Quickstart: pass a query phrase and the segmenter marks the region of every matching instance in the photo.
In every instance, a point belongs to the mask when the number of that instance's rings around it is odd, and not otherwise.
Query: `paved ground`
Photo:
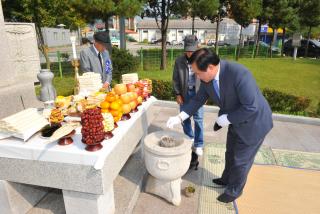
[[[265,140],[264,145],[270,146],[275,149],[293,150],[311,152],[320,152],[320,126],[307,125],[285,122],[274,121],[274,127]],[[133,212],[135,214],[196,214],[198,209],[199,193],[202,175],[204,171],[202,167],[202,161],[200,161],[200,166],[198,170],[189,170],[183,178],[182,188],[190,184],[196,186],[196,193],[193,197],[189,198],[182,196],[182,201],[180,206],[176,207],[168,203],[164,200],[156,196],[143,192],[140,195]],[[65,214],[64,207],[61,191],[56,190],[50,194],[35,208],[27,214],[47,214],[51,213],[58,214]],[[213,132],[212,129],[213,122],[218,115],[214,113],[205,113],[204,126],[205,131],[204,136],[206,144],[211,143],[225,143],[227,130],[223,129],[218,132]],[[155,106],[157,114],[149,129],[150,132],[166,129],[165,125],[168,118],[177,114],[178,110],[177,108],[167,107],[164,103],[164,106]],[[175,127],[175,131],[182,132],[181,127]],[[216,200],[214,197],[207,200]]]
[[[274,127],[265,140],[264,145],[277,149],[295,150],[299,151],[314,152],[320,152],[320,126],[316,126],[284,122],[274,121]],[[147,193],[141,193],[133,213],[136,214],[149,214],[153,213],[162,214],[176,213],[191,214],[197,213],[200,187],[198,187],[195,197],[187,198],[183,196],[181,205],[178,208],[171,205],[162,199]],[[204,137],[206,143],[225,143],[227,129],[225,128],[217,132],[213,132],[212,129],[213,122],[218,115],[214,113],[205,113],[204,126]],[[153,122],[149,130],[151,132],[166,129],[165,123],[170,116],[174,116],[178,113],[178,109],[162,107],[156,107],[158,110],[158,115]],[[201,162],[199,171],[189,170],[183,178],[182,188],[187,184],[199,185],[201,181],[202,164]],[[179,132],[182,132],[181,126],[174,129]],[[216,200],[213,197],[212,200]]]

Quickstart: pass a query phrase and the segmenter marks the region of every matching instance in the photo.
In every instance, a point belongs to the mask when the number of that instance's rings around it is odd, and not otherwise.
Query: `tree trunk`
[[[272,49],[273,43],[275,32],[274,28],[272,28],[272,38],[270,44],[270,49],[269,47],[270,51],[270,55],[269,53],[271,59],[272,57]]]
[[[108,24],[109,22],[108,21],[111,16],[110,15],[106,15],[104,19],[105,23],[105,32],[107,32],[107,50],[111,56],[112,53],[112,47],[110,37],[109,24]]]
[[[48,53],[48,48],[44,43],[44,41],[43,36],[41,31],[41,27],[38,26],[40,25],[37,25],[35,26],[36,32],[38,43],[38,48],[41,52],[45,58],[46,62],[46,68],[49,69],[50,69],[51,64],[50,59]]]
[[[309,43],[311,35],[311,31],[312,27],[311,26],[309,27],[308,36],[307,43],[305,51],[305,57],[308,57],[308,53]]]
[[[216,31],[215,47],[215,52],[218,53],[218,48],[219,34],[220,20],[220,12],[218,12],[217,24]]]
[[[161,61],[160,70],[165,70],[166,68],[166,46],[167,36],[167,32],[166,30],[162,32],[162,50]]]
[[[282,41],[281,52],[281,57],[285,56],[284,55],[284,43],[286,32],[286,27],[283,27]]]
[[[258,31],[255,43],[255,48],[254,57],[255,59],[258,54],[259,49],[259,45],[261,30],[261,20],[259,20]]]
[[[243,28],[241,25],[240,34],[240,35],[238,47],[236,58],[236,60],[237,62],[240,56],[240,52],[242,39],[242,32]]]
[[[192,35],[194,35],[195,31],[194,32],[194,27],[195,17],[193,15],[192,20]]]

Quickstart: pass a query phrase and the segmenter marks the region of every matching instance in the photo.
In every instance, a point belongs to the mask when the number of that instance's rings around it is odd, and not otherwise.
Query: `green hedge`
[[[271,107],[272,111],[276,112],[293,114],[306,115],[306,110],[309,106],[311,101],[309,98],[295,96],[274,90],[266,88],[262,92],[265,97],[269,103],[270,107]],[[153,84],[153,96],[159,99],[164,100],[175,100],[175,95],[173,90],[172,81],[156,80],[152,80]],[[317,113],[317,115],[320,115],[320,104],[319,102]],[[212,104],[212,102],[208,102],[208,104]]]
[[[271,89],[267,88],[263,90],[263,94],[269,103],[271,108],[273,111],[282,112],[286,112],[296,114],[300,114],[301,112],[305,112],[308,107],[309,107],[311,100],[308,98],[291,95]]]
[[[111,58],[113,67],[113,74],[112,72],[113,80],[120,82],[119,81],[121,80],[121,75],[127,73],[132,73],[137,72],[139,65],[139,59],[131,54],[130,54],[128,50],[119,49],[113,46]]]

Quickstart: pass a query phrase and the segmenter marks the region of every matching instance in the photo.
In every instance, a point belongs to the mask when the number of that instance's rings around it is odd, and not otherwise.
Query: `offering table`
[[[68,214],[87,214],[114,213],[115,209],[114,203],[113,182],[116,177],[140,141],[147,133],[147,129],[154,117],[154,112],[152,106],[157,100],[152,97],[138,107],[139,111],[131,115],[131,120],[118,122],[118,127],[113,131],[114,137],[103,141],[101,150],[94,152],[89,152],[85,150],[86,145],[81,142],[81,128],[76,129],[76,133],[73,137],[73,144],[62,146],[58,145],[57,142],[50,143],[46,143],[47,139],[42,139],[38,133],[26,142],[16,138],[12,138],[0,140],[0,180],[53,188],[62,189],[66,212]],[[5,199],[0,202],[0,210],[5,207],[10,208]],[[0,184],[0,198],[6,194]]]

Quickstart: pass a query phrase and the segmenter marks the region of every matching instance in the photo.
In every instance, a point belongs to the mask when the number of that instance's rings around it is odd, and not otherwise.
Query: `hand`
[[[183,103],[183,97],[181,95],[177,95],[176,98],[177,103],[180,105],[184,104]]]
[[[110,84],[107,82],[105,82],[102,87],[104,88],[108,88]]]
[[[167,122],[166,125],[168,128],[172,129],[174,125],[181,124],[182,122],[181,118],[178,116],[173,116],[175,117],[170,117]]]
[[[229,126],[227,125],[231,124],[227,117],[227,114],[222,114],[224,115],[219,116],[216,122],[219,126],[224,127]]]

